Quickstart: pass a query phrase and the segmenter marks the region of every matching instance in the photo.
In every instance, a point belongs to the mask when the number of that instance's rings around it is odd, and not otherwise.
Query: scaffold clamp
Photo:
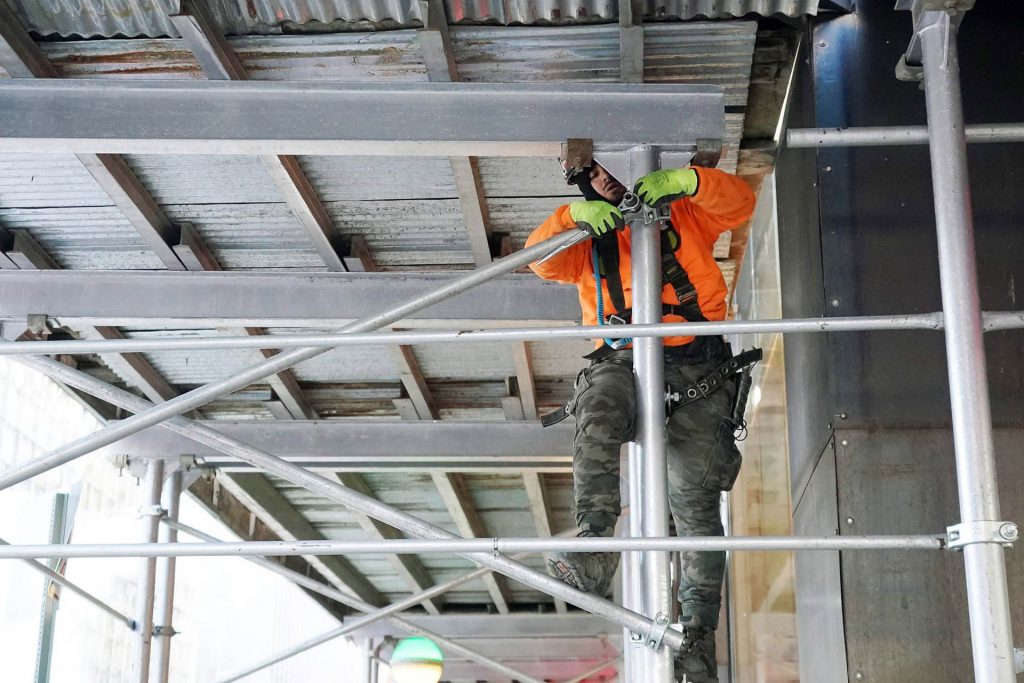
[[[670,621],[668,616],[664,613],[658,612],[654,619],[651,630],[647,635],[645,639],[645,646],[653,650],[658,650],[661,646],[664,635],[668,628]]]
[[[951,550],[960,550],[967,545],[979,543],[997,543],[1010,548],[1019,536],[1019,529],[1015,523],[1004,521],[984,521],[964,522],[947,528],[947,547]]]
[[[166,514],[166,510],[161,505],[157,504],[140,507],[138,512],[140,517],[152,516],[157,517],[162,517]]]

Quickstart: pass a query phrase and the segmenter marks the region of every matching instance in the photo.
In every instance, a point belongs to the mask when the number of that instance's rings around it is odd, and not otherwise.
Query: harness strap
[[[681,392],[667,393],[667,418],[679,408],[688,404],[708,397],[723,386],[729,378],[741,372],[747,367],[763,358],[763,349],[754,348],[727,359],[702,378],[688,385]],[[573,398],[556,410],[541,416],[541,426],[546,427],[559,423],[571,414]],[[742,401],[745,403],[745,394]],[[742,412],[739,419],[742,420]]]

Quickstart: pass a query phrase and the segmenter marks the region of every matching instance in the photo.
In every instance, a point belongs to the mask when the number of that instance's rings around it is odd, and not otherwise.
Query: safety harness
[[[596,314],[598,325],[629,324],[632,320],[632,309],[626,307],[619,266],[619,253],[617,232],[603,238],[592,240],[592,256],[596,294]],[[662,304],[662,316],[671,315],[679,316],[690,322],[707,322],[706,318],[700,310],[696,289],[675,254],[680,242],[680,236],[670,221],[665,221],[660,231],[662,277],[663,283],[673,287],[680,304]],[[604,339],[604,344],[591,353],[583,356],[589,360],[601,360],[632,342],[631,338],[621,339]],[[606,317],[604,313],[604,303],[602,280],[606,283],[614,312]]]
[[[692,402],[707,398],[735,375],[740,374],[736,396],[731,414],[726,420],[735,431],[745,429],[743,417],[751,376],[747,368],[761,359],[763,354],[759,347],[726,359],[707,375],[689,385],[679,392],[666,391],[666,417],[670,418],[674,411]],[[617,232],[606,237],[592,241],[592,255],[596,293],[596,314],[599,325],[628,324],[632,321],[632,310],[626,307],[619,266],[619,254]],[[662,316],[675,315],[692,322],[707,322],[699,307],[697,291],[675,254],[680,242],[680,236],[670,221],[665,221],[660,232],[661,250],[662,280],[672,287],[680,304],[662,304]],[[601,347],[583,357],[596,363],[632,342],[632,338],[618,339],[605,338]],[[557,410],[542,416],[541,421],[544,427],[556,424],[572,413],[574,398]],[[605,317],[602,279],[607,286],[614,312]],[[708,337],[699,337],[695,344],[706,341]],[[720,348],[728,349],[728,345],[720,341]]]

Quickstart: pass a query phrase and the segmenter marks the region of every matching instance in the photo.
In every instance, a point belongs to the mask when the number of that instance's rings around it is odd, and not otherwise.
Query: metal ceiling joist
[[[540,638],[557,638],[569,635],[575,637],[621,637],[621,630],[590,614],[578,612],[566,615],[513,614],[509,615],[493,615],[481,620],[477,615],[445,615],[438,617],[422,615],[409,615],[409,621],[454,638],[515,638],[519,637]],[[377,622],[357,632],[361,637],[381,637],[395,633],[387,622]],[[345,617],[346,622],[359,617]]]
[[[159,402],[168,400],[180,394],[162,376],[141,353],[124,353],[122,354],[102,354],[103,361],[130,386],[140,390],[150,401]],[[27,230],[18,229],[10,231],[13,236],[13,249],[8,252],[9,257],[19,265],[22,270],[40,270],[59,269],[59,265],[31,235]],[[124,335],[115,327],[107,326],[82,326],[77,329],[85,339],[123,339]]]
[[[261,162],[290,209],[307,233],[314,249],[323,260],[328,270],[338,272],[353,270],[339,255],[332,241],[336,233],[330,216],[296,158],[292,156],[261,156]],[[210,80],[225,80],[244,81],[249,79],[246,71],[203,4],[199,2],[182,1],[178,13],[169,17],[196,58]]]
[[[281,416],[287,419],[317,419],[317,414],[305,397],[292,371],[288,369],[271,376],[266,379],[284,409]],[[183,224],[181,230],[182,235],[181,244],[174,248],[184,264],[191,270],[220,272],[221,268],[215,256],[196,229],[189,224]],[[234,334],[253,336],[265,335],[265,330],[255,327],[244,327],[229,331]],[[268,358],[276,353],[262,348],[254,356]]]
[[[341,420],[319,421],[217,420],[204,423],[223,433],[248,443],[258,443],[265,450],[308,467],[341,469],[359,464],[375,469],[423,466],[473,471],[482,468],[508,469],[513,468],[568,471],[571,466],[570,444],[573,427],[564,423],[543,429],[533,422],[437,421],[397,422]],[[239,461],[161,427],[152,427],[106,447],[109,451],[141,457],[176,457],[185,453],[201,457],[205,463],[224,469],[249,467]],[[345,449],[338,449],[339,443],[345,443]]]
[[[51,271],[29,272],[2,270],[0,274],[0,319],[43,313],[55,318],[92,319],[105,322],[174,320],[174,324],[189,326],[189,320],[221,327],[236,324],[270,327],[272,321],[308,321],[349,320],[373,314],[394,303],[415,297],[457,277],[449,274],[321,273],[181,273],[130,271]],[[472,296],[459,296],[414,314],[412,318],[446,320],[579,320],[578,295],[573,287],[544,282],[532,275],[510,275],[479,286]]]
[[[407,585],[412,593],[418,593],[433,586],[435,582],[420,559],[414,555],[392,555],[386,557],[397,574]],[[355,518],[361,529],[373,538],[384,540],[402,539],[406,536],[392,527],[369,516],[355,511],[347,511]],[[376,498],[376,494],[371,489],[362,476],[356,473],[344,473],[337,475],[339,481],[344,485],[362,494]],[[441,611],[438,606],[440,598],[420,602],[430,614],[439,615]]]
[[[643,3],[637,0],[618,0],[619,16],[620,64],[620,80],[624,83],[643,83],[644,67],[644,30],[642,25]]]
[[[472,253],[477,266],[491,262],[491,252],[489,243],[490,225],[489,211],[476,157],[460,157],[449,158]],[[428,77],[431,82],[456,82],[460,81],[444,8],[442,0],[420,0],[421,13],[424,17],[424,27],[417,32]]]
[[[696,149],[697,139],[724,138],[724,91],[718,86],[596,84],[364,83],[219,81],[41,80],[10,79],[0,82],[0,152],[45,152],[170,154],[258,154],[484,156],[558,156],[565,141],[572,138],[591,138],[598,147],[613,149],[643,143],[688,153]],[[203,112],[202,125],[197,125],[196,112]]]
[[[401,345],[388,347],[401,381],[416,414],[416,419],[425,420],[436,420],[441,418],[425,378],[411,346]]]
[[[485,525],[473,501],[464,477],[460,474],[441,472],[434,472],[431,476],[455,524],[459,534],[466,538],[479,538],[488,536]],[[508,614],[511,595],[506,578],[490,572],[481,578],[500,614]]]
[[[270,528],[284,540],[321,540],[325,537],[261,474],[236,474],[219,476],[222,484],[260,518]],[[360,572],[346,559],[340,556],[308,556],[306,560],[338,588],[376,606],[384,605],[387,601],[364,575]]]
[[[171,246],[177,241],[175,228],[120,155],[83,153],[77,157],[168,270],[185,270],[175,255]],[[7,6],[0,3],[0,64],[15,78],[59,79],[61,75],[33,41],[16,16]]]

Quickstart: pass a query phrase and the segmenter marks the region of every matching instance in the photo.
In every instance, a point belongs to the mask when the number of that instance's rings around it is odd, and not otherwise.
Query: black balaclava
[[[616,202],[609,200],[604,197],[593,188],[590,178],[590,167],[585,167],[582,172],[578,173],[576,178],[569,184],[576,184],[584,198],[590,201],[603,201],[614,206],[619,206]]]

